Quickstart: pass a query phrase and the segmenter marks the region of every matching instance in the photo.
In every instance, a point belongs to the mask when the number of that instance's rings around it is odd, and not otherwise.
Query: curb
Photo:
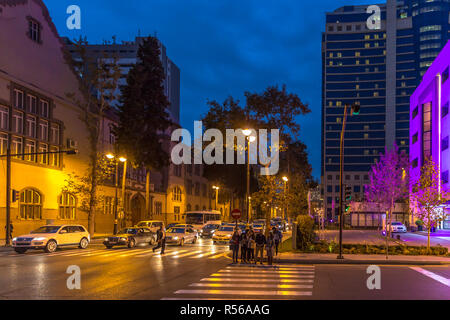
[[[341,260],[333,259],[335,260],[313,259],[279,259],[275,258],[274,262],[281,264],[312,264],[335,265],[450,265],[450,261],[430,261],[396,260],[357,260],[345,259]]]

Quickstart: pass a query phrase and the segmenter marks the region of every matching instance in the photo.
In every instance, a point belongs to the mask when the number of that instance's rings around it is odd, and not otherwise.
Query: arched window
[[[189,212],[190,210],[191,212],[191,204],[187,204],[187,209],[185,210]]]
[[[65,192],[64,191],[59,198],[59,219],[64,220],[75,220],[76,218],[76,197],[69,193]]]
[[[173,195],[172,200],[175,201],[182,202],[182,192],[180,187],[178,186],[177,186],[173,188]]]
[[[35,190],[31,189],[24,189],[20,194],[20,200],[19,204],[20,216],[23,219],[33,220],[34,219],[42,219],[42,198],[39,192]]]
[[[195,208],[196,211],[200,210],[199,209],[199,205],[196,205]]]
[[[206,211],[206,206],[203,206],[203,211]]]

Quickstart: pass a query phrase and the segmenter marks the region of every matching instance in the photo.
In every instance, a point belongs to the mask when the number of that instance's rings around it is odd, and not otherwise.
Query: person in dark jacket
[[[161,248],[161,250],[160,254],[164,254],[165,248],[166,237],[165,236],[165,231],[163,230],[163,226],[161,226],[159,230],[157,232],[157,246],[153,248],[153,252],[158,249]]]
[[[256,265],[255,254],[254,256],[255,250],[255,235],[253,230],[251,226],[247,234],[247,261],[252,264],[252,260]]]
[[[240,240],[241,258],[241,263],[247,263],[247,247],[248,243],[247,238],[248,229],[245,229],[247,230],[240,235]]]
[[[240,236],[239,229],[236,227],[231,239],[231,243],[233,252],[233,263],[237,264],[238,263],[238,259],[240,242]]]
[[[266,238],[264,234],[263,235],[262,230],[260,230],[256,235],[255,237],[256,249],[255,264],[258,260],[258,256],[260,255],[261,256],[260,260],[260,264],[263,264],[264,252],[264,247],[266,243]]]

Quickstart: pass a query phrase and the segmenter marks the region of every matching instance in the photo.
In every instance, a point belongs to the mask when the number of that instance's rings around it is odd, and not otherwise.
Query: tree
[[[169,117],[167,110],[170,104],[164,92],[164,85],[165,73],[160,58],[160,43],[154,36],[144,39],[138,50],[138,63],[128,72],[127,85],[122,88],[119,110],[119,123],[116,129],[117,141],[120,151],[126,154],[128,159],[136,166],[144,166],[146,170],[146,214],[150,214],[150,170],[160,170],[169,165],[169,160],[167,132],[173,124]]]
[[[396,202],[407,199],[409,185],[408,176],[409,161],[408,156],[403,150],[400,154],[398,148],[395,144],[392,150],[386,150],[385,153],[380,156],[380,160],[373,165],[369,174],[370,183],[366,186],[365,195],[367,201],[376,204],[383,212],[387,212],[388,216],[386,220],[386,230],[389,224],[389,233],[386,231],[386,255],[387,257],[389,248],[388,243],[388,239],[391,233],[391,228],[390,228],[393,210]]]
[[[450,193],[440,188],[440,178],[438,166],[431,159],[427,159],[421,169],[420,177],[413,184],[411,198],[416,202],[417,208],[417,212],[416,214],[423,223],[424,226],[427,230],[428,239],[427,240],[427,251],[430,252],[430,235],[431,229],[441,222],[445,220],[446,214],[442,207],[450,198]]]
[[[87,54],[87,40],[81,38],[74,43],[76,59],[73,59],[69,53],[65,53],[66,59],[71,67],[78,76],[79,84],[79,89],[82,95],[81,99],[74,93],[66,93],[66,95],[73,103],[79,107],[81,111],[80,118],[85,125],[88,134],[89,148],[89,169],[85,176],[78,179],[87,193],[88,227],[89,234],[94,234],[95,222],[95,212],[99,201],[97,191],[100,182],[103,181],[102,162],[103,158],[100,146],[103,133],[103,119],[107,111],[111,109],[111,102],[117,99],[115,92],[117,93],[118,83],[121,73],[115,56],[111,57],[104,55],[102,59],[97,59]]]

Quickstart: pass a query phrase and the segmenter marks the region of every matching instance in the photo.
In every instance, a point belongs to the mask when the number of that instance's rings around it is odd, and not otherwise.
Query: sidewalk
[[[289,264],[293,263],[298,264],[352,264],[369,265],[373,264],[394,265],[439,265],[450,264],[450,257],[428,256],[396,255],[390,255],[387,261],[385,255],[368,255],[344,254],[344,259],[340,260],[337,259],[337,254],[317,254],[295,253],[281,253],[274,259],[274,263]]]

